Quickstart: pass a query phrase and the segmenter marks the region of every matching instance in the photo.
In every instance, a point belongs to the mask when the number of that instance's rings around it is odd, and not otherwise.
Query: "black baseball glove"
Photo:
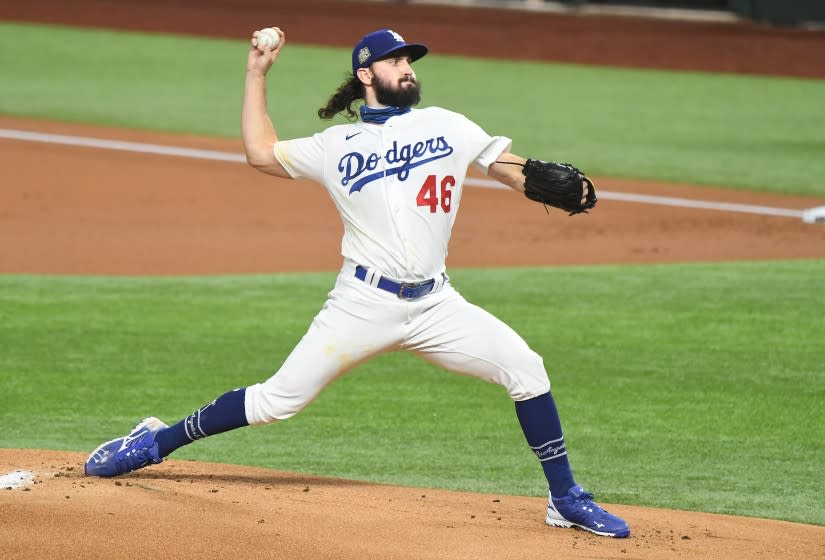
[[[524,165],[522,171],[526,178],[525,183],[525,196],[530,199],[565,211],[572,215],[585,212],[596,205],[597,199],[594,185],[580,170],[570,164],[565,164],[529,159]]]

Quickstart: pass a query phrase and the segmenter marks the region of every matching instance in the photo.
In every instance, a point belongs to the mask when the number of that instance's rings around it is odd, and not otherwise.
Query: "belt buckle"
[[[415,290],[418,288],[419,284],[415,283],[409,283],[403,282],[399,284],[399,290],[397,296],[400,299],[412,299],[415,297],[415,293],[411,294],[411,297],[404,297],[404,289]]]

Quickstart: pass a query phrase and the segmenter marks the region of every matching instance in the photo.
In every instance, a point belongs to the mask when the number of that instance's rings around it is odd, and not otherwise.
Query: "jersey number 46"
[[[429,207],[431,213],[436,213],[439,206],[445,213],[449,213],[451,208],[451,187],[455,186],[455,180],[453,176],[445,176],[440,182],[440,197],[439,197],[437,176],[429,174],[417,195],[417,206]]]

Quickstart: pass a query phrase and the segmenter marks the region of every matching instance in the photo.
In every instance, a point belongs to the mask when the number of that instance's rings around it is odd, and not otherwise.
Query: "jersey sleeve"
[[[509,151],[513,141],[510,138],[502,136],[491,136],[484,131],[480,126],[465,118],[465,139],[470,150],[471,154],[474,158],[471,163],[487,175],[489,167],[504,151]]]
[[[322,183],[324,178],[324,142],[323,135],[319,133],[310,137],[280,141],[275,144],[273,150],[275,157],[293,178],[306,178]]]
[[[473,162],[474,165],[487,175],[489,166],[496,161],[499,156],[506,151],[510,150],[512,143],[512,139],[502,136],[490,137],[490,141],[487,145]]]

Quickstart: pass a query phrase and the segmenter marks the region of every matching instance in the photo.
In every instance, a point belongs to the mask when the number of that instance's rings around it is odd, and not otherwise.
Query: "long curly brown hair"
[[[324,120],[330,120],[336,115],[341,112],[345,112],[345,118],[350,121],[354,121],[358,119],[356,104],[358,100],[364,99],[365,95],[364,84],[355,76],[351,74],[348,78],[329,99],[326,106],[318,109],[318,116]]]

